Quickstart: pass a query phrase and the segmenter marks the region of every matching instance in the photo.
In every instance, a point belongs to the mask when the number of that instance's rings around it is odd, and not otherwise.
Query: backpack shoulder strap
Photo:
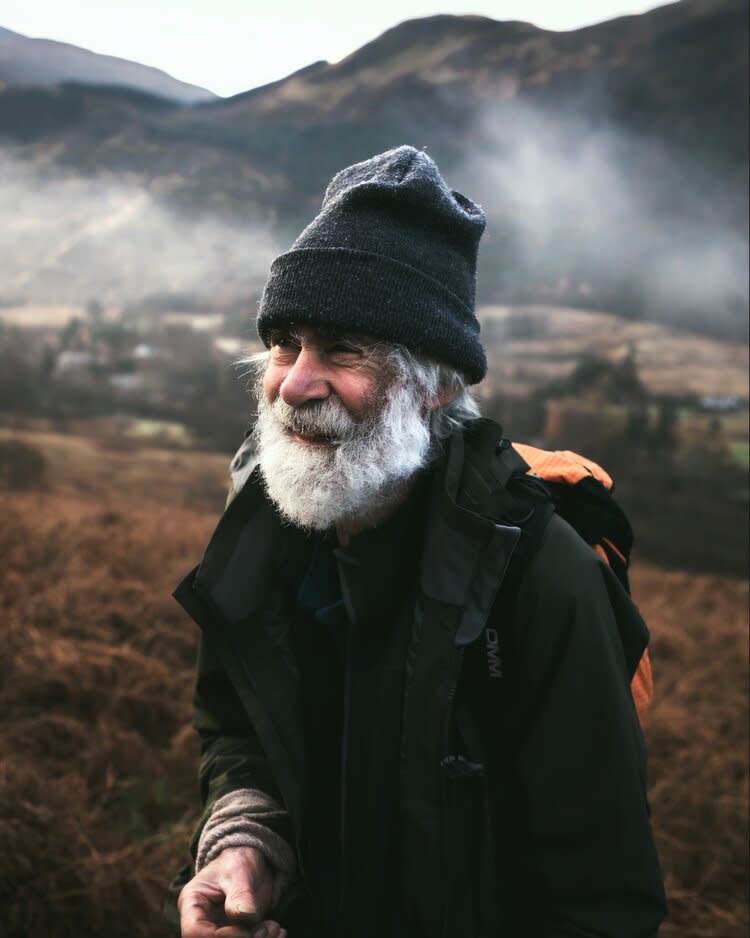
[[[521,579],[541,542],[544,530],[554,512],[566,520],[612,569],[625,589],[629,592],[627,570],[633,535],[628,519],[612,495],[614,484],[610,476],[594,462],[569,451],[550,452],[503,439],[501,427],[489,421],[478,421],[467,447],[463,480],[468,506],[499,522],[521,526],[522,534],[485,628],[478,641],[468,647],[466,663],[471,684],[484,688],[483,701],[475,700],[484,722],[492,712],[499,719],[513,683],[515,648],[505,624],[513,614]],[[632,680],[631,687],[641,724],[645,725],[653,691],[649,657],[646,648]]]
[[[530,466],[510,441],[503,437],[501,426],[487,419],[480,419],[471,424],[464,434],[464,464],[456,500],[461,506],[491,519],[498,524],[514,525],[521,529],[521,536],[514,552],[511,567],[518,567],[519,560],[530,556],[555,508],[549,488],[540,477],[530,474]]]

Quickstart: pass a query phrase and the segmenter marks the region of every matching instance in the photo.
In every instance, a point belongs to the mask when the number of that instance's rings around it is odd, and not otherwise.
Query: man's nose
[[[325,370],[316,351],[313,349],[302,347],[299,352],[295,361],[286,375],[280,387],[279,392],[283,401],[291,406],[299,406],[309,401],[326,399],[331,395],[331,389],[325,376]]]

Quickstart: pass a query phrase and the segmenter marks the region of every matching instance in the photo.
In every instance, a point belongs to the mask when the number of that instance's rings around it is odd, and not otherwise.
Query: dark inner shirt
[[[341,938],[400,935],[399,811],[398,786],[404,671],[421,550],[425,485],[420,481],[405,504],[384,524],[356,536],[347,547],[338,547],[332,534],[316,538],[311,558],[298,586],[293,642],[299,668],[306,755],[306,829],[303,835],[304,871],[321,904],[322,934]]]

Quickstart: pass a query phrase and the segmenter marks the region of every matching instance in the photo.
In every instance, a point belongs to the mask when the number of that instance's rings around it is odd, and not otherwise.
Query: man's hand
[[[287,938],[287,932],[274,921],[265,920],[273,899],[274,876],[263,854],[253,847],[225,848],[217,858],[207,865],[182,889],[178,900],[182,938]]]

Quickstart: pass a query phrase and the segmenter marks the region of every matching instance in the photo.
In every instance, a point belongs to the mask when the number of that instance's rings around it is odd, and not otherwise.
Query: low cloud
[[[610,121],[584,119],[513,103],[486,111],[476,145],[457,174],[467,193],[482,202],[488,216],[487,238],[481,254],[480,290],[527,298],[548,296],[567,303],[590,302],[603,308],[732,336],[745,335],[748,299],[747,224],[741,191],[734,193],[719,168],[693,154],[669,149],[658,141],[626,133]]]
[[[614,120],[553,111],[511,100],[487,107],[463,163],[446,174],[452,184],[483,204],[490,224],[480,251],[479,294],[483,300],[537,301],[590,306],[741,339],[747,336],[748,283],[746,193],[743,184],[705,156],[669,147],[657,139],[625,132]],[[259,295],[272,258],[286,248],[260,225],[242,225],[208,214],[176,214],[164,200],[169,178],[150,186],[127,176],[87,178],[54,169],[50,161],[38,167],[7,155],[0,157],[0,299],[79,305],[95,297],[106,305],[124,306],[154,293],[186,293],[222,304]]]
[[[257,294],[265,279],[270,262],[280,249],[268,232],[249,226],[241,226],[207,215],[188,217],[173,212],[145,185],[122,178],[87,178],[52,170],[49,166],[38,169],[7,157],[0,159],[0,264],[0,296],[47,303],[76,304],[95,298],[108,305],[123,305],[155,293],[189,293],[220,302]]]

